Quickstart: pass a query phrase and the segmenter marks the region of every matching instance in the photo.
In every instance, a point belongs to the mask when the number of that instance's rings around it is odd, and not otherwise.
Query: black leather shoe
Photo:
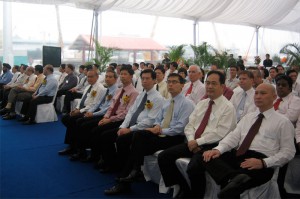
[[[0,110],[0,115],[4,115],[10,111],[10,109],[4,108]]]
[[[28,120],[22,123],[24,125],[33,125],[37,123],[34,121]]]
[[[70,156],[70,161],[76,161],[80,160],[84,158],[86,158],[87,155],[84,153],[79,152],[79,153],[74,154]]]
[[[24,122],[28,120],[29,118],[25,116],[26,117],[23,117],[17,120],[17,121],[22,122]]]
[[[227,185],[222,189],[218,195],[219,198],[228,198],[232,197],[236,195],[239,195],[241,191],[239,191],[241,187],[245,184],[251,179],[248,175],[244,174],[238,174],[238,175],[231,179]]]
[[[129,193],[131,191],[130,186],[131,185],[127,185],[122,183],[118,183],[118,184],[110,188],[111,189],[104,190],[104,193],[107,195],[116,195],[120,194]]]
[[[9,114],[5,116],[4,115],[2,119],[5,120],[11,120],[16,118],[16,115],[14,114]]]
[[[135,181],[138,177],[142,175],[141,172],[142,171],[132,170],[128,176],[124,178],[120,178],[120,180],[118,181],[123,182],[131,182]]]
[[[59,156],[60,155],[70,155],[74,153],[74,150],[71,148],[69,147],[64,149],[60,151],[58,151]]]

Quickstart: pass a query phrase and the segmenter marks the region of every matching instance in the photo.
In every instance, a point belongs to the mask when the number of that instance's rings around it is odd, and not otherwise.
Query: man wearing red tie
[[[203,165],[197,169],[204,168],[221,187],[221,191],[218,195],[219,198],[239,198],[241,193],[246,190],[253,187],[259,186],[267,182],[272,178],[274,171],[274,167],[279,167],[285,164],[293,158],[295,153],[294,140],[294,128],[289,119],[275,111],[273,107],[273,102],[276,98],[276,92],[272,85],[263,83],[256,88],[254,99],[256,105],[260,111],[250,113],[241,119],[235,130],[230,133],[220,142],[218,146],[211,150],[204,153],[199,165]],[[205,186],[204,181],[200,186]]]
[[[203,190],[199,189],[199,183],[202,183],[202,178],[205,182],[205,177],[198,172],[198,161],[199,157],[202,157],[203,152],[217,146],[218,142],[227,134],[235,128],[236,124],[235,108],[223,95],[223,89],[225,86],[225,75],[219,71],[210,71],[205,83],[206,91],[208,98],[203,100],[198,103],[189,118],[189,122],[185,127],[184,132],[188,142],[170,148],[160,153],[158,159],[159,167],[166,186],[180,185],[180,190],[176,197],[177,198],[185,198],[190,197],[195,198],[204,196],[205,186]],[[191,190],[175,164],[176,159],[185,157],[191,158],[189,166],[192,172],[188,172],[191,183]]]
[[[195,105],[204,97],[205,93],[205,87],[203,83],[199,80],[202,78],[202,73],[198,65],[193,65],[189,67],[188,75],[190,80],[190,82],[186,83],[182,91],[182,95],[183,93],[188,99],[192,100],[195,104]]]

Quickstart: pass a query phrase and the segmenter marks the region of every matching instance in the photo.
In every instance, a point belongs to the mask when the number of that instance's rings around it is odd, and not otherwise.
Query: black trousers
[[[91,117],[81,117],[76,120],[76,128],[73,130],[76,131],[76,135],[79,136],[75,139],[77,139],[77,147],[80,149],[85,149],[91,147],[91,141],[92,133],[92,129],[98,126],[98,122],[104,117],[102,116],[95,116]]]
[[[106,134],[107,140],[111,140],[116,137],[116,133],[117,129],[119,129],[119,126],[123,123],[123,119],[122,121],[111,122],[102,126],[98,126],[92,129],[91,138],[91,142],[92,156],[96,158],[100,158],[100,157],[103,153],[102,149],[104,148],[101,146],[103,144],[102,139],[103,139],[102,135],[105,134]],[[112,131],[115,132],[115,133],[108,134]],[[112,144],[114,148],[114,143],[112,143]],[[105,149],[106,147],[106,146],[104,147]],[[105,153],[104,155],[106,155]],[[110,146],[111,148],[111,145]]]
[[[3,89],[2,91],[2,95],[1,102],[2,100],[1,108],[4,108],[6,105],[8,101],[8,96],[11,89]]]
[[[240,165],[245,159],[250,158],[258,158],[256,159],[266,158],[267,156],[261,153],[254,151],[249,150],[243,155],[236,157],[236,151],[232,150],[231,152],[227,152],[221,155],[219,158],[213,159],[207,163],[203,161],[203,158],[200,159],[202,165],[216,182],[218,184],[222,187],[226,186],[229,180],[239,174],[246,174],[251,177],[251,180],[242,187],[232,192],[232,197],[237,198],[244,191],[250,188],[254,187],[259,186],[269,181],[272,177],[274,172],[274,168],[268,168],[248,170],[240,167]]]
[[[128,176],[131,171],[131,170],[136,169],[134,170],[139,170],[141,166],[144,162],[144,156],[151,155],[157,151],[160,150],[164,150],[178,144],[182,143],[184,140],[184,136],[180,135],[176,136],[168,136],[162,137],[154,134],[149,131],[145,130],[140,130],[142,131],[137,131],[133,133],[129,156],[126,162],[122,162],[125,167],[123,167],[119,177],[124,177]],[[120,147],[121,138],[121,135],[119,139],[117,143]]]
[[[46,104],[51,102],[53,98],[53,96],[38,96],[37,98],[33,99],[32,98],[28,105],[27,102],[28,101],[23,101],[23,104],[22,109],[25,114],[26,117],[30,119],[30,121],[34,121],[36,116],[37,110],[37,106],[41,104]],[[24,105],[26,107],[25,112],[23,109]]]
[[[203,145],[201,150],[195,154],[189,150],[187,143],[183,143],[172,147],[160,153],[158,157],[158,162],[162,176],[167,187],[178,184],[180,185],[180,188],[186,191],[189,190],[189,186],[179,170],[176,165],[176,160],[180,158],[191,158],[190,162],[188,166],[187,172],[189,176],[191,184],[191,194],[195,197],[203,198],[205,191],[206,180],[205,178],[204,171],[198,171],[202,168],[199,167],[198,160],[202,158],[203,152],[209,150],[218,144]],[[201,184],[203,186],[198,186]]]
[[[67,91],[65,94],[64,103],[64,109],[68,114],[71,110],[71,101],[73,101],[75,99],[79,99],[81,98],[83,94],[81,93]]]
[[[68,114],[62,117],[62,123],[66,126],[66,130],[64,143],[67,144],[69,144],[72,149],[76,149],[78,144],[77,141],[78,136],[77,133],[78,131],[74,130],[76,129],[76,120],[82,117],[85,114],[81,113],[79,115],[71,116]]]

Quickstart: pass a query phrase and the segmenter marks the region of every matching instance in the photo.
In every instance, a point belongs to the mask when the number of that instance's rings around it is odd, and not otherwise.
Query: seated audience
[[[233,90],[238,86],[239,80],[237,77],[237,67],[235,66],[230,66],[230,69],[229,78],[226,79],[225,83],[226,87],[231,88],[229,89]]]
[[[11,71],[9,70],[11,70],[11,66],[9,64],[5,63],[3,63],[3,73],[0,77],[0,88],[2,89],[4,85],[8,84],[10,82],[13,77],[13,75]]]
[[[241,193],[250,188],[262,185],[267,182],[272,178],[274,171],[274,167],[279,167],[284,165],[294,157],[295,151],[293,142],[294,136],[294,128],[291,122],[284,116],[276,112],[273,107],[273,102],[276,98],[276,92],[274,87],[269,84],[260,84],[256,89],[254,99],[256,105],[260,111],[250,113],[243,117],[235,129],[220,141],[219,145],[211,150],[205,152],[201,161],[199,171],[202,171],[201,167],[205,169],[221,188],[218,198],[239,198]],[[205,182],[201,182],[200,187],[205,186]]]
[[[294,94],[295,95],[299,97],[300,97],[300,84],[297,80],[298,76],[298,72],[295,70],[288,70],[287,72],[287,76],[288,76],[292,79],[293,83],[292,87],[292,91]]]
[[[35,121],[37,110],[37,106],[41,104],[43,104],[50,103],[53,99],[53,98],[56,93],[58,86],[58,82],[56,78],[54,77],[53,73],[54,69],[53,66],[48,64],[43,69],[43,73],[45,77],[43,81],[33,95],[28,104],[25,104],[28,102],[23,102],[22,110],[25,116],[19,120],[24,122],[23,124],[27,125],[31,125],[36,123]]]
[[[164,80],[165,75],[165,71],[163,67],[161,66],[157,66],[159,67],[156,67],[154,71],[155,71],[156,75],[156,83],[155,87],[158,92],[159,90],[159,92],[165,99],[169,99],[170,98],[170,94],[167,89],[167,84]]]
[[[158,162],[165,185],[169,187],[177,184],[180,186],[180,190],[176,197],[177,198],[203,198],[205,191],[205,187],[199,186],[199,184],[205,184],[205,180],[204,171],[199,171],[198,161],[202,156],[203,152],[212,148],[217,145],[222,138],[235,128],[236,122],[235,110],[233,106],[223,95],[223,89],[225,86],[225,78],[224,74],[218,71],[209,71],[205,85],[208,99],[203,100],[198,103],[189,118],[189,121],[184,130],[187,141],[187,143],[183,143],[165,150],[158,155]],[[175,162],[178,158],[182,158],[185,157],[191,158],[187,171],[191,182],[191,190],[186,181],[178,169]]]

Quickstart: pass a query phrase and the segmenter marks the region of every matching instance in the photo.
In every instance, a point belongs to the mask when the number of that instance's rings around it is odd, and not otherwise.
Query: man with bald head
[[[275,88],[269,84],[262,83],[255,89],[254,101],[259,111],[250,113],[243,117],[237,125],[236,129],[230,133],[220,142],[218,146],[204,153],[202,164],[215,181],[221,186],[221,190],[217,197],[222,198],[239,198],[241,193],[246,190],[253,187],[259,186],[267,182],[272,178],[274,171],[274,167],[279,167],[287,163],[293,158],[295,153],[294,140],[294,128],[289,119],[274,110],[273,106],[273,102],[276,98]]]
[[[182,91],[182,94],[186,97],[191,100],[196,104],[204,97],[205,93],[205,87],[203,83],[200,80],[202,77],[203,76],[199,66],[195,65],[191,65],[189,68],[188,75],[190,82],[186,83]]]

